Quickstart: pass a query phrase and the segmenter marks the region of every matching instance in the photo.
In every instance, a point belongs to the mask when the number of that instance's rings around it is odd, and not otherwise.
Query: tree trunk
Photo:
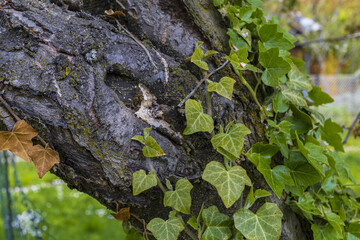
[[[143,146],[129,139],[137,134],[142,134],[144,128],[153,127],[152,134],[167,155],[163,157],[152,158],[151,162],[164,183],[166,178],[175,183],[178,178],[188,178],[194,186],[192,193],[192,212],[196,214],[200,210],[201,204],[223,206],[214,188],[201,180],[201,174],[206,164],[212,160],[220,160],[221,156],[214,151],[210,143],[210,135],[200,133],[184,137],[180,134],[186,126],[184,111],[176,106],[196,85],[202,77],[201,71],[194,65],[184,60],[192,54],[196,42],[203,41],[206,49],[214,49],[222,53],[228,53],[228,40],[226,36],[226,25],[210,0],[133,0],[85,0],[82,6],[77,4],[78,0],[67,1],[63,4],[55,4],[47,0],[3,0],[0,6],[0,86],[1,94],[18,115],[34,127],[39,133],[60,154],[61,162],[51,170],[66,182],[68,186],[89,194],[111,210],[127,206],[131,206],[131,211],[147,221],[154,217],[166,218],[170,209],[162,207],[162,192],[156,187],[137,196],[132,195],[132,173],[140,169],[150,170],[141,150]],[[213,117],[218,125],[234,120],[243,123],[253,132],[245,138],[245,150],[249,149],[254,142],[265,141],[264,126],[260,119],[259,110],[244,87],[237,83],[233,101],[213,95]],[[309,239],[309,226],[282,201],[270,196],[267,201],[276,202],[284,214],[282,239]],[[249,161],[242,157],[240,164],[246,169],[256,188],[270,189],[261,175]],[[12,116],[0,104],[0,128],[4,130],[11,129],[14,124]],[[123,11],[127,15],[116,17],[124,29],[119,28],[114,19],[103,14],[108,9]],[[225,76],[237,77],[228,66],[214,75],[215,80]],[[210,72],[225,62],[219,57],[211,57]],[[202,86],[193,97],[204,102],[206,89]],[[227,210],[223,207],[221,211],[231,213],[237,210],[235,206]],[[141,115],[144,105],[147,116]],[[153,98],[151,102],[144,103],[149,97]]]

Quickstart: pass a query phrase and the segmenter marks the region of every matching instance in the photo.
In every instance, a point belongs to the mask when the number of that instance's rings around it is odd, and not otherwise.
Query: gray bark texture
[[[220,52],[219,57],[210,57],[210,73],[225,61],[220,57],[229,52],[226,31],[226,24],[209,0],[87,0],[81,1],[17,0],[2,0],[0,7],[0,90],[3,97],[20,117],[32,125],[47,142],[60,154],[61,163],[53,167],[52,172],[63,179],[70,187],[89,194],[111,210],[131,206],[131,211],[147,222],[154,217],[166,218],[170,209],[162,207],[163,193],[156,187],[137,196],[132,196],[132,173],[140,169],[150,170],[148,164],[141,151],[142,147],[139,143],[130,140],[134,135],[142,134],[145,127],[153,127],[152,134],[167,155],[150,159],[162,182],[168,179],[174,184],[179,178],[188,178],[194,186],[192,193],[192,212],[196,215],[204,201],[206,207],[216,203],[223,212],[234,213],[241,202],[229,209],[224,208],[214,188],[201,179],[201,174],[208,161],[223,159],[211,148],[210,135],[201,133],[183,137],[181,133],[186,125],[184,110],[175,107],[196,85],[202,77],[201,71],[194,65],[184,60],[192,54],[196,42],[203,41],[205,50],[214,49]],[[265,141],[264,126],[261,122],[258,109],[245,88],[236,83],[233,102],[213,94],[213,116],[217,125],[234,120],[245,124],[253,133],[245,139],[245,150],[249,149],[254,142]],[[309,226],[282,201],[270,196],[266,201],[276,202],[284,214],[281,239],[309,239]],[[243,156],[239,162],[247,171],[255,187],[270,190],[262,176]],[[16,121],[0,103],[0,130],[10,130]],[[236,77],[229,65],[212,76],[215,81],[224,76]],[[123,11],[126,16],[116,16],[122,27],[118,26],[115,20],[103,13],[109,9]],[[193,97],[205,103],[206,87],[202,86]],[[140,230],[142,225],[134,220],[133,224]],[[252,208],[257,209],[263,201]]]

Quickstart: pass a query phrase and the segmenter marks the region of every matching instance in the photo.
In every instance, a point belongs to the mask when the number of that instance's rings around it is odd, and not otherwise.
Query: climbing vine
[[[148,174],[142,169],[133,174],[133,193],[136,195],[157,185],[164,191],[163,205],[173,208],[167,220],[153,218],[146,226],[157,240],[175,240],[183,230],[192,239],[259,239],[274,240],[280,238],[283,214],[275,203],[265,202],[256,213],[249,210],[257,199],[273,194],[259,188],[254,191],[251,180],[245,171],[236,161],[243,152],[244,137],[252,132],[242,123],[229,122],[226,126],[214,126],[212,115],[211,96],[212,92],[231,100],[235,83],[245,85],[259,109],[261,119],[267,126],[266,132],[267,142],[254,144],[246,154],[247,158],[263,176],[277,198],[282,198],[298,213],[308,220],[311,225],[314,239],[360,239],[359,203],[346,183],[355,183],[339,153],[344,151],[340,134],[342,127],[323,116],[311,107],[333,102],[332,98],[310,82],[304,68],[305,62],[290,56],[289,50],[293,48],[296,38],[281,28],[275,18],[267,20],[264,11],[260,8],[262,0],[214,0],[214,5],[229,23],[228,35],[231,51],[225,58],[231,65],[237,77],[224,76],[217,82],[209,81],[208,76],[209,67],[206,61],[209,56],[218,52],[211,50],[204,53],[201,48],[202,42],[197,43],[193,55],[188,59],[202,70],[207,88],[205,112],[201,103],[193,99],[185,100],[185,113],[187,124],[183,134],[187,135],[206,132],[212,135],[211,142],[214,149],[223,156],[223,162],[213,161],[208,163],[201,178],[214,186],[227,209],[242,197],[245,185],[251,188],[246,198],[245,204],[230,217],[220,212],[216,205],[204,209],[204,204],[198,215],[194,216],[190,210],[192,184],[186,179],[179,179],[174,188],[168,179],[165,189],[148,160],[151,170]],[[147,159],[165,154],[154,138],[150,137],[150,129],[145,129],[144,136],[137,135],[133,139],[144,144],[143,152]],[[273,93],[263,102],[257,98],[260,87]],[[250,72],[258,82],[253,88],[243,75]],[[281,163],[272,160],[275,155],[282,158]],[[185,224],[182,215],[191,215]]]

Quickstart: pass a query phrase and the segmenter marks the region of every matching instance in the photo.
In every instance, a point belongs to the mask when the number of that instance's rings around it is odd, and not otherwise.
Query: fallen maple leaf
[[[28,155],[28,151],[33,148],[33,142],[30,140],[39,134],[29,125],[23,120],[16,123],[12,131],[0,131],[0,151],[9,150],[16,155],[31,164],[30,156]]]
[[[130,218],[130,207],[128,207],[120,209],[117,213],[111,213],[112,216],[116,219],[121,222],[124,221],[129,220]]]
[[[35,168],[40,178],[41,178],[56,164],[60,162],[59,156],[58,152],[55,151],[48,147],[45,148],[40,145],[35,145],[29,152],[29,154],[35,166]]]

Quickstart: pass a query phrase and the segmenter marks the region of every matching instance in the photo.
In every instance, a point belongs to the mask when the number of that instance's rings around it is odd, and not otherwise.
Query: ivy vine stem
[[[197,236],[185,225],[187,224],[184,224],[184,232],[193,240],[198,240]]]
[[[242,84],[247,87],[253,98],[255,102],[259,107],[262,112],[268,117],[269,117],[269,114],[268,113],[260,103],[257,98],[256,95],[256,93],[244,78],[242,75],[242,74],[237,71],[235,71],[239,74],[238,75],[240,78]]]
[[[151,170],[152,171],[153,171],[155,175],[157,180],[157,184],[159,187],[163,192],[163,193],[167,192],[167,190],[163,184],[161,182],[157,174],[157,173],[152,164],[150,158],[147,158],[146,160]]]
[[[212,116],[212,112],[211,97],[211,92],[207,91],[208,85],[207,79],[208,81],[207,71],[203,71],[203,73],[205,81],[205,86],[206,96],[207,110],[207,114],[211,116]]]

